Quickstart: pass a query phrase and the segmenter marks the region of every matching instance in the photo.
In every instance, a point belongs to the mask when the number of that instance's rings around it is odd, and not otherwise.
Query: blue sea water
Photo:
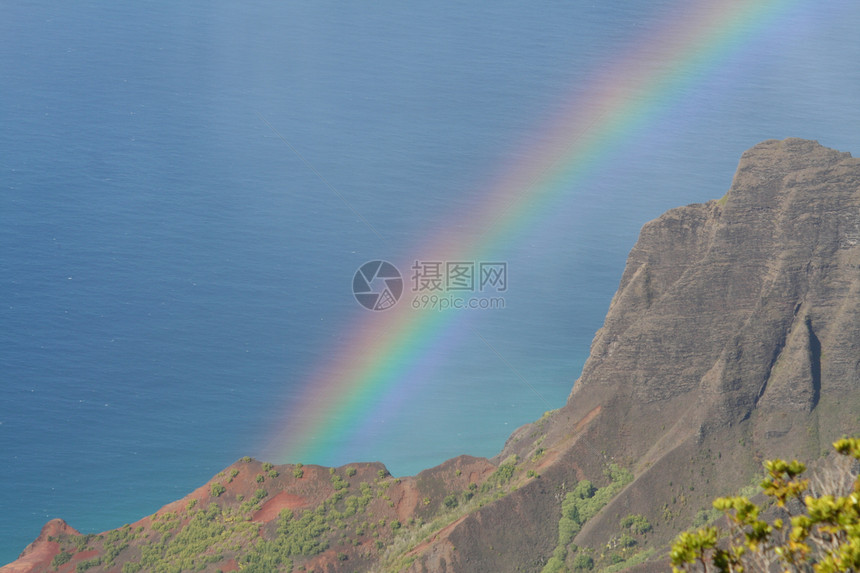
[[[309,378],[353,332],[364,311],[349,290],[354,271],[368,259],[403,259],[485,201],[486,184],[536,145],[557,110],[580,93],[587,78],[633,49],[683,2],[557,3],[377,3],[372,6],[311,2],[70,3],[38,0],[4,5],[0,34],[0,562],[12,561],[49,518],[61,517],[83,532],[102,531],[142,517],[195,488],[241,455],[259,455],[270,431]],[[804,137],[860,154],[860,7],[844,2],[804,3],[779,11],[737,52],[727,52],[699,73],[613,155],[607,168],[545,218],[491,253],[508,263],[510,283],[505,310],[484,312],[469,319],[499,354],[467,333],[456,337],[404,406],[367,427],[347,458],[322,461],[381,460],[397,475],[409,474],[461,453],[492,456],[513,429],[564,403],[589,351],[641,225],[671,207],[723,196],[741,152],[764,138]]]

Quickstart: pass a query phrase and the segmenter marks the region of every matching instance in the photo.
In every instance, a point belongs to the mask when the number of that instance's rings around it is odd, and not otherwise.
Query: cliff
[[[363,464],[334,468],[265,465],[253,460],[239,461],[189,496],[130,526],[96,536],[83,536],[54,521],[17,561],[1,571],[58,571],[150,571],[172,564],[178,570],[416,571],[481,572],[617,568],[660,569],[668,540],[695,521],[708,520],[709,500],[750,485],[766,457],[818,458],[833,439],[860,429],[860,160],[806,140],[765,141],[744,153],[728,193],[721,199],[672,210],[644,226],[630,256],[604,324],[594,338],[589,359],[565,406],[516,431],[496,459],[457,458],[410,478],[392,479],[381,465]]]

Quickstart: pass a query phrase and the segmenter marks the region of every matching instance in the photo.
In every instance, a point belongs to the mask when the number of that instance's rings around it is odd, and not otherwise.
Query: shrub
[[[775,518],[769,523],[758,518],[763,508],[743,496],[719,498],[712,504],[725,515],[730,526],[727,533],[713,526],[680,534],[673,544],[670,555],[674,571],[696,571],[703,567],[705,571],[762,571],[775,570],[798,571],[812,570],[824,573],[857,571],[860,566],[860,504],[857,499],[860,488],[860,480],[853,466],[860,457],[860,438],[841,439],[833,444],[835,451],[845,456],[822,470],[810,486],[810,479],[799,477],[805,472],[806,466],[797,460],[787,462],[780,459],[764,462],[768,475],[761,484],[764,493],[789,519]]]
[[[81,573],[91,568],[99,566],[102,562],[100,557],[96,557],[91,559],[78,562],[76,566],[76,572]]]
[[[346,475],[349,477],[351,477],[355,475],[357,471],[354,467],[348,467],[346,470]]]
[[[263,483],[265,480],[265,476],[262,474],[258,474],[255,478],[256,482],[259,483]]]
[[[51,566],[55,568],[55,569],[64,564],[69,562],[72,558],[72,554],[65,551],[62,551],[54,557],[51,562]]]
[[[635,534],[643,534],[649,532],[652,528],[651,524],[643,515],[635,514],[630,514],[622,519],[620,522],[621,527],[625,529],[630,529]]]
[[[447,508],[452,509],[458,507],[458,500],[456,494],[450,494],[444,498],[443,503]]]
[[[264,472],[268,472],[269,471],[274,467],[272,463],[268,462],[264,462],[262,465],[262,468]]]
[[[224,493],[227,489],[222,485],[217,483],[213,483],[210,487],[211,496],[218,497]]]
[[[293,476],[298,479],[301,479],[303,476],[303,470],[301,466],[302,465],[298,465],[294,468],[293,472]]]
[[[338,491],[349,487],[349,483],[340,476],[335,474],[331,478],[331,482],[335,490]]]
[[[620,537],[618,541],[619,545],[624,548],[634,547],[638,542],[633,537],[626,533],[623,533]]]
[[[575,570],[584,571],[591,571],[594,567],[594,562],[591,556],[585,554],[580,552],[575,555],[572,565]]]
[[[482,485],[481,490],[484,492],[490,491],[491,489],[500,487],[509,482],[512,478],[516,469],[515,461],[511,461],[502,464],[488,477],[486,482]]]

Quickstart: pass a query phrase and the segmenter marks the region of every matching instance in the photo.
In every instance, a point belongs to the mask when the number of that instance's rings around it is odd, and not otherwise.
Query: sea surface
[[[385,2],[357,4],[307,1],[69,2],[35,0],[4,4],[0,28],[0,564],[13,560],[50,518],[61,517],[82,532],[98,532],[134,521],[193,490],[242,455],[259,456],[291,404],[360,324],[364,312],[350,292],[354,272],[369,259],[403,260],[492,199],[487,188],[512,164],[532,162],[560,109],[571,106],[593,78],[647,45],[689,2]],[[772,2],[745,39],[698,68],[629,139],[605,155],[607,165],[536,222],[492,245],[491,256],[508,263],[509,282],[504,309],[474,311],[469,322],[493,348],[466,332],[451,334],[406,402],[366,427],[364,438],[340,459],[308,460],[337,465],[355,461],[382,460],[395,475],[408,475],[462,453],[492,457],[514,429],[563,404],[581,370],[642,224],[673,207],[723,196],[743,150],[768,138],[802,137],[860,154],[860,7],[848,2]]]

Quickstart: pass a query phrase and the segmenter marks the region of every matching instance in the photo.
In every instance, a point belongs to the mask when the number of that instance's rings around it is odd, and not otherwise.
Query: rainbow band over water
[[[672,15],[654,32],[630,45],[625,53],[615,58],[576,91],[566,110],[552,121],[549,128],[541,129],[543,146],[523,156],[530,159],[507,169],[486,190],[482,210],[466,215],[467,228],[483,230],[479,240],[468,239],[447,230],[421,252],[433,253],[433,261],[481,260],[489,248],[503,246],[548,215],[554,207],[572,199],[585,180],[605,167],[615,150],[658,120],[664,112],[680,101],[721,64],[767,32],[778,29],[783,19],[805,3],[795,0],[715,0],[677,3]],[[357,333],[340,348],[328,350],[318,373],[304,385],[303,395],[289,404],[278,427],[270,431],[265,456],[275,461],[313,463],[334,460],[350,461],[340,456],[348,454],[348,436],[356,432],[386,396],[408,391],[408,385],[424,366],[467,328],[468,312],[416,312],[402,304],[388,311],[361,316],[361,326],[347,331]],[[401,271],[408,269],[412,261],[397,262]]]

